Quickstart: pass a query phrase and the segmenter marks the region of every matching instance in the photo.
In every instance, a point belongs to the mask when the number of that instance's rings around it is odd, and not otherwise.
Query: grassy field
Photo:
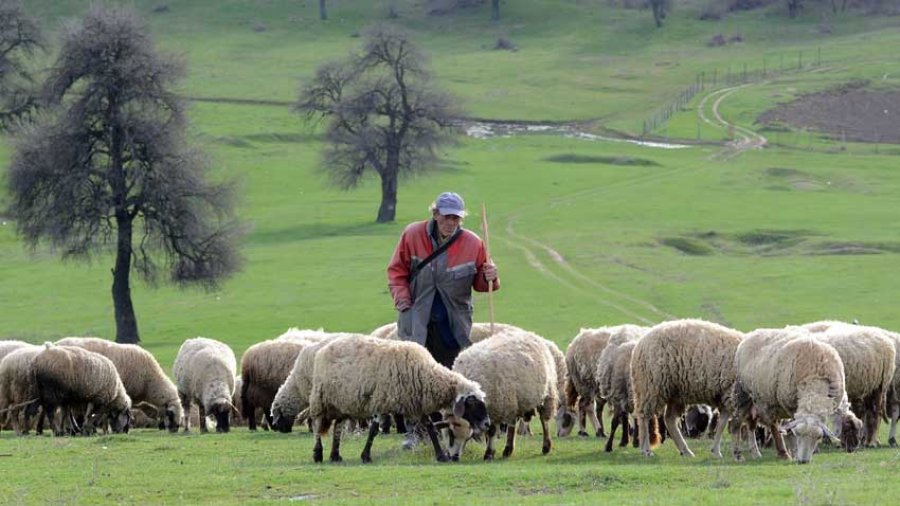
[[[745,330],[832,317],[900,329],[895,301],[900,247],[900,175],[896,170],[897,146],[837,142],[807,131],[766,132],[770,148],[736,153],[721,144],[730,133],[700,121],[696,108],[710,88],[653,134],[674,139],[715,141],[679,150],[541,135],[465,140],[447,151],[444,170],[403,182],[396,224],[374,224],[380,190],[374,178],[352,193],[328,188],[316,168],[321,142],[286,106],[194,102],[192,136],[215,159],[215,176],[238,178],[244,195],[238,213],[252,228],[243,245],[245,269],[216,292],[133,286],[133,296],[143,343],[169,371],[180,342],[197,334],[224,340],[238,353],[293,326],[365,332],[395,318],[383,271],[404,224],[427,216],[427,206],[441,190],[460,191],[473,211],[485,201],[490,217],[492,250],[504,283],[495,298],[497,319],[537,331],[564,347],[581,327],[631,322],[648,324],[675,317],[703,317]],[[351,503],[594,503],[611,499],[631,503],[880,503],[895,495],[899,452],[883,448],[849,456],[827,450],[808,466],[787,466],[768,453],[762,462],[739,465],[706,457],[703,443],[693,443],[698,459],[682,459],[666,444],[650,462],[631,449],[600,457],[598,441],[561,440],[549,457],[540,457],[537,437],[524,442],[511,460],[482,467],[477,444],[459,465],[433,466],[428,452],[402,453],[396,435],[376,442],[373,467],[357,465],[361,441],[349,439],[343,465],[312,466],[310,435],[249,434],[243,427],[228,436],[170,436],[152,431],[86,439],[16,438],[0,434],[0,503],[247,503],[309,499]],[[900,74],[895,54],[899,17],[831,16],[812,7],[798,20],[788,20],[779,7],[729,16],[718,22],[698,22],[699,2],[680,2],[662,30],[654,30],[649,11],[610,8],[605,0],[518,0],[503,5],[501,23],[489,23],[487,6],[448,16],[428,16],[411,1],[399,1],[401,19],[428,51],[439,82],[461,97],[471,117],[531,120],[596,119],[601,127],[639,135],[642,121],[705,72],[765,67],[779,72],[730,94],[718,110],[727,120],[752,129],[756,116],[781,101],[863,77],[884,88],[896,87]],[[318,22],[315,2],[248,0],[169,2],[169,13],[149,13],[161,1],[138,1],[161,48],[184,55],[190,72],[181,92],[194,97],[292,101],[300,82],[323,60],[343,55],[361,41],[356,36],[370,20],[383,18],[387,2],[330,1],[330,20]],[[109,258],[88,264],[63,264],[48,250],[27,251],[16,237],[11,219],[0,215],[0,337],[40,342],[68,335],[114,336]],[[53,30],[61,17],[81,13],[88,1],[28,0],[28,8]],[[743,42],[713,49],[705,43],[715,34],[742,34]],[[516,52],[492,50],[500,35],[519,46]],[[476,297],[476,320],[487,320],[487,299]],[[8,162],[9,144],[0,142],[0,166]],[[465,225],[478,231],[481,218],[476,211]],[[806,64],[788,70],[802,50]]]

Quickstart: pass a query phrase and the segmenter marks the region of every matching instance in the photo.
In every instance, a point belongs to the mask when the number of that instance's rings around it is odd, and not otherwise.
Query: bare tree
[[[802,0],[787,0],[789,15],[790,18],[795,18],[799,13],[803,6],[802,4]]]
[[[319,0],[319,12],[320,20],[327,20],[327,11],[326,0]]]
[[[237,269],[240,262],[235,245],[239,230],[231,220],[231,184],[210,184],[205,181],[206,158],[185,143],[186,121],[182,101],[170,90],[183,73],[182,65],[155,52],[146,27],[130,9],[93,6],[81,22],[72,22],[64,27],[60,54],[45,84],[46,99],[51,108],[17,134],[8,179],[12,215],[17,221],[17,230],[32,248],[45,241],[61,252],[63,258],[85,259],[111,250],[115,252],[112,291],[118,342],[140,341],[130,290],[130,274],[133,269],[151,284],[157,282],[160,261],[169,272],[171,281],[180,284],[199,283],[210,288]]]
[[[43,38],[36,22],[26,14],[19,0],[0,0],[0,127],[6,127],[15,119],[26,115],[36,107],[36,98],[33,89],[33,76],[25,62],[28,57],[32,56],[36,49],[43,48]]]
[[[381,178],[382,198],[377,217],[377,222],[389,222],[395,219],[399,176],[434,168],[438,149],[452,141],[455,130],[452,121],[456,111],[455,102],[449,95],[433,88],[423,55],[414,46],[407,33],[395,27],[384,25],[367,30],[361,52],[343,60],[330,62],[320,66],[313,80],[302,88],[295,109],[305,115],[308,120],[325,120],[327,145],[321,165],[335,184],[344,189],[356,188],[368,169],[374,170]]]
[[[496,22],[500,20],[500,0],[491,0],[491,19]]]
[[[662,27],[662,20],[665,19],[668,10],[670,6],[668,0],[649,0],[649,1],[657,28]]]

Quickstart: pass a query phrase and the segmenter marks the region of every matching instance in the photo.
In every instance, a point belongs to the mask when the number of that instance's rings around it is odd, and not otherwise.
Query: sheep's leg
[[[603,421],[602,413],[606,403],[606,400],[598,397],[595,404],[592,405],[590,409],[589,414],[592,423],[596,431],[595,436],[599,438],[606,437]]]
[[[732,454],[734,459],[739,462],[744,460],[742,453],[742,443],[743,435],[742,431],[745,427],[742,421],[743,417],[739,414],[732,418],[729,427],[732,437]],[[753,425],[752,420],[748,425]],[[751,429],[750,434],[754,433]]]
[[[721,449],[721,442],[725,428],[730,418],[726,413],[721,413],[717,421],[714,439],[711,452],[715,458],[722,458]]]
[[[493,460],[495,453],[494,445],[494,441],[497,431],[497,426],[492,423],[489,427],[485,435],[486,441],[486,448],[484,456],[484,460]]]
[[[865,403],[866,411],[865,425],[866,431],[866,447],[871,448],[879,446],[879,442],[877,436],[881,415],[878,399],[881,394],[877,393],[867,398]]]
[[[777,450],[778,458],[780,459],[791,460],[792,456],[786,447],[784,439],[779,426],[775,423],[773,423],[768,425]],[[753,436],[755,439],[755,434]]]
[[[644,456],[652,456],[653,454],[650,448],[650,425],[648,416],[656,416],[643,414],[638,417],[638,425],[635,427],[638,433],[635,437],[639,436],[640,443],[640,447]]]
[[[674,404],[670,404],[667,408],[664,420],[666,429],[682,456],[692,457],[695,455],[688,447],[678,425],[678,419],[680,416],[680,408]]]
[[[749,437],[749,447],[752,458],[757,459],[761,458],[762,456],[758,445],[758,441],[756,435],[756,431],[757,425],[755,420],[750,424],[751,428],[748,433]]]
[[[540,416],[540,421],[543,433],[543,439],[542,454],[546,455],[551,452],[552,446],[551,432],[548,427],[548,420],[544,416]]]
[[[629,437],[631,437],[633,447],[638,447],[639,443],[639,438],[631,432],[633,427],[635,431],[638,424],[634,423],[630,424],[628,411],[623,410],[617,415],[620,419],[620,423],[622,427],[622,434],[619,446],[622,447],[626,447],[629,443]]]
[[[518,434],[524,436],[528,436],[532,435],[530,423],[530,419],[528,420],[523,419],[518,422]]]
[[[371,463],[372,461],[370,453],[373,442],[375,438],[381,429],[378,423],[372,422],[369,427],[367,440],[361,455],[361,459],[363,463]]]
[[[320,417],[314,420],[310,419],[310,421],[313,425],[313,429],[315,433],[315,441],[313,458],[315,463],[319,463],[323,462],[323,451],[322,436],[326,434],[330,428],[331,420]]]
[[[577,406],[578,411],[577,415],[578,429],[578,436],[587,437],[586,426],[587,421],[586,420],[587,414],[593,403],[593,399],[591,399],[586,396],[580,396]]]
[[[617,411],[612,418],[610,430],[605,447],[605,452],[613,452],[613,442],[615,438],[615,434],[619,426],[620,422],[620,417]],[[623,433],[623,437],[627,437],[627,425],[625,425]]]
[[[438,462],[447,462],[451,460],[442,447],[436,430],[429,415],[423,415],[420,420],[420,423],[425,427],[434,449],[435,457]]]
[[[35,429],[36,435],[43,435],[44,423],[47,418],[47,410],[42,405],[40,412],[38,420]]]
[[[515,438],[516,434],[515,427],[515,422],[507,427],[506,436],[507,434],[506,446],[505,446],[502,454],[503,458],[507,458],[512,455],[515,445]]]
[[[897,447],[896,434],[897,424],[900,417],[900,403],[891,405],[890,426],[889,434],[889,438],[888,442],[891,447]]]
[[[330,454],[330,462],[342,462],[342,458],[340,455],[340,445],[344,419],[337,419],[334,423],[332,438],[332,448]]]
[[[405,434],[408,430],[406,425],[404,416],[399,413],[394,413],[393,415],[396,431],[399,434]]]
[[[88,436],[93,434],[94,429],[94,425],[91,416],[92,418],[94,408],[93,403],[89,402],[86,407],[84,416],[84,420],[82,430],[82,434]]]
[[[199,419],[201,433],[207,433],[208,431],[206,415],[206,411],[204,406],[202,402],[198,403]]]

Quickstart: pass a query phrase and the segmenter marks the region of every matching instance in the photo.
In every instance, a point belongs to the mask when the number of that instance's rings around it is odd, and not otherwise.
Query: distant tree
[[[669,2],[666,0],[649,0],[649,1],[657,28],[662,27],[662,20],[666,17],[669,6]]]
[[[789,15],[790,18],[795,18],[799,13],[802,8],[802,0],[787,0]]]
[[[491,0],[491,17],[492,21],[500,21],[500,0]]]
[[[327,15],[326,0],[319,0],[319,10],[320,20],[327,20]]]
[[[152,285],[158,278],[160,260],[169,271],[171,280],[179,284],[199,283],[210,288],[237,269],[240,262],[235,246],[238,229],[231,221],[231,185],[216,185],[205,182],[206,161],[201,153],[186,144],[184,107],[172,89],[183,72],[181,65],[156,53],[147,29],[131,9],[93,6],[81,22],[71,22],[63,28],[61,51],[44,86],[49,109],[17,134],[8,177],[11,210],[21,236],[32,248],[47,240],[65,259],[83,259],[111,250],[115,252],[112,289],[117,341],[133,343],[140,341],[130,290],[130,274],[133,269]]]
[[[342,60],[329,62],[319,67],[314,78],[302,88],[295,110],[305,115],[308,121],[325,120],[327,146],[321,164],[333,182],[343,189],[352,189],[358,185],[369,168],[380,176],[382,195],[377,222],[389,222],[395,219],[399,176],[432,169],[440,147],[452,141],[455,130],[452,121],[456,111],[455,101],[448,95],[433,88],[424,58],[405,32],[396,27],[381,25],[367,31],[361,52]]]
[[[43,38],[36,22],[26,14],[19,0],[0,0],[0,127],[6,127],[15,119],[31,112],[37,103],[33,89],[34,78],[24,60],[33,55],[35,50],[43,47]]]

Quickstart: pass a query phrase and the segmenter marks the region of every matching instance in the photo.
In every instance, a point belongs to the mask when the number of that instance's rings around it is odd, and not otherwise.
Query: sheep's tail
[[[659,429],[658,417],[654,416],[650,416],[649,423],[649,440],[651,448],[655,448],[660,445],[661,437]]]
[[[241,413],[238,413],[246,420],[252,420],[255,416],[255,408],[249,401],[248,392],[252,382],[249,374],[245,370],[242,375],[240,398],[241,400]],[[233,406],[231,407],[236,411],[237,411]]]
[[[577,390],[571,378],[566,378],[565,387],[566,406],[574,411],[575,406],[579,395]]]

